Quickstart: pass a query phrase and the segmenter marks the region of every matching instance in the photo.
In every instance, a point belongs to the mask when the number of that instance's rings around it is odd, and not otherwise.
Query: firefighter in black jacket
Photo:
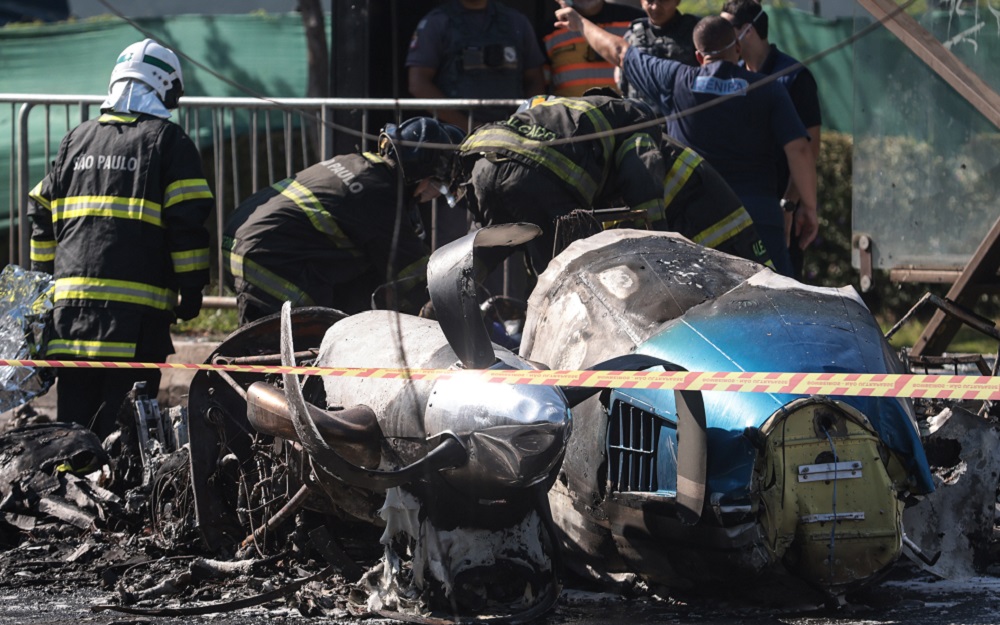
[[[318,305],[353,313],[372,308],[373,293],[390,280],[394,286],[381,290],[388,298],[382,305],[415,313],[425,301],[427,248],[418,234],[417,213],[409,208],[411,198],[423,203],[439,196],[453,180],[456,157],[454,148],[465,136],[457,127],[419,116],[397,125],[386,125],[379,138],[379,153],[344,154],[311,166],[247,198],[226,223],[222,248],[236,292],[241,325],[279,311],[283,302],[290,301],[294,307]],[[404,197],[399,199],[400,175]]]
[[[697,243],[773,267],[750,216],[720,175],[699,155],[647,123],[655,117],[646,103],[595,90],[580,98],[535,97],[523,103],[516,114],[506,121],[485,126],[469,136],[460,149],[465,161],[473,159],[470,182],[476,192],[470,206],[482,224],[528,221],[543,228],[542,247],[533,251],[533,265],[540,271],[551,257],[561,219],[578,209],[626,206],[634,210],[631,218],[605,223],[605,227],[631,226],[678,232]]]
[[[125,48],[115,65],[100,117],[80,124],[64,138],[54,164],[44,179],[30,192],[29,214],[33,227],[30,251],[33,269],[55,274],[52,334],[47,347],[48,359],[164,362],[173,349],[169,328],[176,318],[186,320],[197,316],[201,306],[203,287],[208,283],[209,235],[204,225],[213,202],[196,147],[181,127],[167,120],[183,91],[183,78],[176,54],[148,38]],[[100,437],[112,433],[121,402],[136,381],[145,381],[148,394],[155,398],[160,378],[159,369],[118,370],[62,368],[58,373],[58,419],[90,426]]]
[[[477,220],[484,225],[495,223],[530,222],[543,229],[540,237],[528,245],[532,266],[540,273],[553,255],[557,222],[574,211],[610,207],[610,202],[621,200],[631,209],[645,212],[652,221],[664,217],[663,187],[664,165],[659,147],[660,131],[658,126],[641,126],[654,118],[650,108],[639,101],[601,95],[588,95],[576,98],[566,98],[538,96],[527,101],[508,120],[483,126],[467,138],[459,148],[476,197],[469,197],[469,206]]]

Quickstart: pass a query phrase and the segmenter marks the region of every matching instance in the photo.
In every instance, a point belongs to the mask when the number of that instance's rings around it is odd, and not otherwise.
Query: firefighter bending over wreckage
[[[760,263],[774,269],[770,256],[749,214],[738,197],[712,166],[693,150],[685,147],[664,132],[661,142],[661,149],[667,168],[664,185],[665,219],[652,224],[656,230],[676,232],[704,246]]]
[[[127,47],[117,59],[99,118],[82,123],[65,136],[49,174],[31,191],[28,213],[33,225],[30,252],[33,269],[54,274],[55,285],[52,333],[45,357],[58,359],[163,362],[173,350],[169,329],[175,319],[188,320],[198,315],[209,276],[209,234],[204,225],[213,202],[196,147],[181,127],[168,120],[184,90],[181,68],[175,53],[149,38]],[[101,437],[114,431],[117,411],[135,382],[146,381],[146,389],[154,397],[161,377],[159,369],[124,370],[62,368],[58,371],[58,419],[90,426]]]
[[[372,308],[372,294],[392,276],[393,287],[383,289],[392,300],[387,306],[415,313],[425,301],[425,273],[428,251],[415,226],[420,215],[414,210],[397,211],[400,176],[405,201],[426,202],[446,193],[454,177],[455,151],[447,146],[460,144],[465,134],[458,128],[423,116],[386,126],[379,135],[379,152],[343,155],[315,164],[247,198],[225,225],[223,247],[226,264],[236,291],[241,325],[280,311],[283,302],[290,301],[293,307],[318,305],[352,313]]]
[[[652,220],[662,219],[664,214],[662,179],[664,167],[659,149],[660,131],[657,126],[642,126],[654,119],[653,111],[643,102],[604,95],[589,95],[577,98],[565,98],[538,96],[525,101],[512,116],[505,121],[485,125],[468,137],[459,148],[465,170],[470,172],[474,196],[469,198],[468,207],[482,225],[522,222],[532,223],[543,229],[540,237],[527,245],[533,269],[540,273],[555,254],[557,222],[575,211],[612,206],[610,200],[620,198],[631,209],[645,211]]]
[[[695,152],[662,133],[660,126],[648,124],[656,117],[644,102],[623,98],[609,90],[594,90],[580,98],[536,97],[526,100],[509,120],[485,126],[469,136],[460,148],[475,196],[469,200],[470,209],[482,224],[524,221],[538,225],[544,231],[532,253],[533,267],[540,272],[565,243],[557,230],[568,223],[565,218],[576,211],[624,205],[634,210],[625,223],[645,222],[657,230],[676,231],[702,245],[771,266],[770,258],[744,206],[716,171]],[[594,217],[593,233],[602,229]]]

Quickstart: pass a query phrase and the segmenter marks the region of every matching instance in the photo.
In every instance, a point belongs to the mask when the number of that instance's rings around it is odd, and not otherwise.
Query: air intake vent
[[[620,401],[614,402],[609,421],[608,444],[608,480],[611,491],[626,492],[654,492],[658,490],[656,476],[657,428],[654,415],[629,404]]]

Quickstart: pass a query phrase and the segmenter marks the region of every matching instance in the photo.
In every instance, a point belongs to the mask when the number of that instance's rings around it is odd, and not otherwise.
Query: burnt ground
[[[269,593],[279,593],[294,579],[302,579],[323,571],[324,565],[293,554],[256,563],[251,569],[228,578],[205,579],[192,564],[198,556],[157,554],[150,538],[97,532],[85,537],[42,537],[0,553],[0,625],[169,625],[192,624],[244,625],[296,623],[379,625],[396,621],[352,607],[348,599],[353,585],[336,572],[289,593],[246,608],[236,602]],[[854,624],[961,625],[1000,624],[1000,577],[979,577],[956,581],[940,580],[904,560],[899,561],[882,582],[854,595],[846,605],[834,608],[771,609],[713,601],[686,603],[649,594],[627,596],[565,587],[556,607],[533,622],[545,625],[593,625],[609,623],[666,623],[719,625],[841,625]],[[131,614],[98,608],[126,603],[139,610],[189,610],[209,604],[220,606],[213,614],[165,615]]]
[[[175,477],[167,485],[128,491],[116,499],[107,499],[98,485],[59,472],[25,471],[11,477],[0,505],[0,625],[132,625],[320,623],[373,625],[398,622],[364,610],[362,592],[355,584],[359,568],[345,578],[335,556],[316,547],[316,527],[306,526],[307,516],[288,521],[269,540],[234,553],[211,556],[201,550],[197,531],[192,527],[181,472],[161,472]],[[881,582],[851,596],[845,605],[835,608],[772,609],[714,601],[684,602],[633,587],[620,594],[596,591],[569,580],[554,608],[532,622],[548,625],[592,625],[615,623],[842,625],[852,624],[971,625],[1000,623],[1000,577],[983,576],[947,582],[932,575],[901,559]],[[367,569],[381,557],[380,529],[369,525],[339,523],[327,526],[340,556]],[[995,535],[987,560],[1000,563]],[[428,625],[440,625],[441,619],[427,619]]]
[[[165,462],[166,484],[123,492],[114,500],[105,499],[100,487],[58,472],[38,470],[7,475],[0,502],[0,625],[80,624],[133,625],[319,623],[372,625],[399,622],[368,612],[357,602],[356,573],[346,577],[329,568],[330,555],[317,552],[308,528],[282,527],[283,540],[214,559],[200,550],[196,532],[191,526],[183,471],[173,473]],[[938,579],[906,560],[899,561],[882,582],[852,596],[846,605],[835,608],[772,609],[714,601],[684,602],[633,588],[623,594],[603,593],[569,581],[553,609],[533,621],[545,625],[593,625],[609,623],[667,623],[721,625],[846,625],[850,624],[971,625],[1000,623],[1000,577],[983,576],[951,581]],[[382,555],[377,541],[382,530],[364,525],[331,527],[342,555],[367,569]],[[988,560],[998,563],[995,534]],[[429,625],[443,622],[427,618]]]
[[[834,610],[789,612],[747,607],[676,603],[652,597],[632,598],[566,589],[556,607],[537,622],[543,625],[625,623],[666,623],[720,625],[754,624],[763,625],[845,625],[850,624],[975,625],[1000,623],[1000,581],[995,578],[976,578],[957,583],[931,579],[903,564],[887,581],[870,591],[867,603],[856,603]],[[295,602],[277,601],[260,606],[212,615],[175,617],[161,617],[92,611],[92,606],[105,604],[114,596],[88,580],[48,576],[22,577],[18,582],[5,575],[0,594],[3,609],[0,624],[97,625],[174,625],[202,623],[243,625],[301,623],[379,625],[396,621],[371,615],[358,617],[334,613],[314,617],[304,616]],[[327,589],[338,586],[335,577],[333,584],[323,584]],[[234,593],[250,589],[232,589]]]

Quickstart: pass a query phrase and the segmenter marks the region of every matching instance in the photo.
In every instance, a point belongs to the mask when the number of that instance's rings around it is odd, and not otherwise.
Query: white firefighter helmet
[[[183,91],[183,78],[179,60],[174,52],[149,38],[126,47],[119,56],[112,72],[109,87],[119,81],[130,78],[139,80],[155,90],[164,105],[169,109],[176,108]]]

